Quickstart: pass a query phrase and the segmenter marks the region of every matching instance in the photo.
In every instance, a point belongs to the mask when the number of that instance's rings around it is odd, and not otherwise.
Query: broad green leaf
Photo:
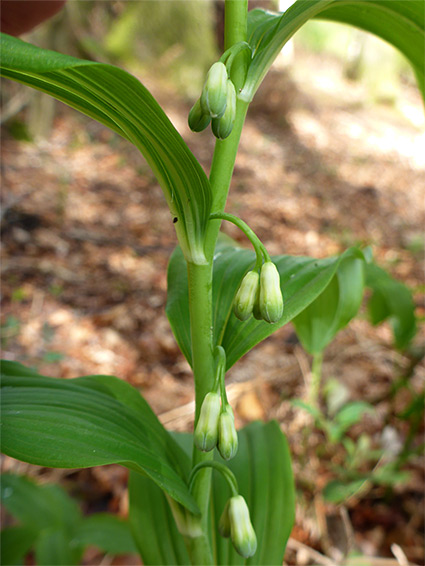
[[[0,563],[5,566],[13,566],[23,564],[25,556],[29,551],[33,545],[37,536],[37,530],[32,527],[19,525],[21,526],[5,527],[0,533]]]
[[[172,436],[164,428],[147,402],[142,396],[139,391],[123,380],[111,376],[97,375],[93,376],[77,378],[76,382],[102,391],[112,396],[118,401],[122,403],[132,410],[136,411],[139,419],[143,420],[144,425],[149,429],[155,440],[164,450],[174,470],[178,472],[181,477],[188,477],[190,470],[190,459],[175,441]]]
[[[76,468],[118,463],[148,475],[172,497],[194,512],[198,512],[196,504],[190,493],[183,477],[177,472],[176,459],[178,448],[170,450],[171,438],[150,409],[144,411],[144,402],[140,403],[141,410],[137,411],[115,397],[113,391],[117,389],[115,377],[97,376],[63,380],[34,375],[22,376],[22,365],[3,361],[1,366],[2,388],[1,405],[2,441],[2,451],[10,456],[31,463],[49,467]]]
[[[389,318],[392,327],[396,346],[402,350],[406,348],[414,337],[417,331],[415,313],[415,305],[411,294],[408,288],[402,283],[392,278],[384,269],[373,263],[366,264],[366,286],[372,289],[372,294],[368,302],[368,311],[372,324],[377,325]]]
[[[203,239],[210,212],[211,200],[211,189],[207,178],[201,167],[179,134],[150,93],[134,76],[114,66],[82,60],[51,51],[39,48],[7,35],[1,33],[1,75],[45,92],[107,126],[135,145],[142,153],[154,172],[164,192],[172,215],[178,219],[175,225],[180,244],[185,252],[187,259],[196,263],[205,263]]]
[[[289,450],[286,440],[277,423],[273,421],[269,423],[253,423],[238,432],[239,438],[239,449],[236,457],[227,463],[236,476],[240,491],[248,503],[252,522],[257,534],[258,546],[256,554],[250,559],[246,560],[236,553],[229,539],[222,538],[217,531],[217,525],[223,509],[230,495],[228,486],[220,474],[213,472],[213,481],[212,520],[214,526],[213,543],[217,565],[230,566],[241,564],[252,564],[269,566],[282,564],[286,543],[291,531],[294,519],[294,487]],[[164,495],[150,480],[131,472],[130,485],[130,519],[137,530],[135,537],[145,564],[188,564],[187,555],[184,550],[183,538],[178,532]],[[191,449],[190,435],[175,435],[189,453]],[[153,528],[154,523],[166,525],[161,532]]]
[[[277,329],[292,320],[321,294],[332,281],[343,261],[346,266],[357,265],[363,257],[360,251],[354,248],[346,251],[341,256],[317,260],[313,258],[290,256],[276,256],[272,258],[276,265],[281,277],[281,285],[284,301],[284,311],[281,320],[275,324],[271,324],[251,318],[244,322],[239,321],[232,312],[233,300],[241,280],[247,271],[255,265],[255,253],[251,250],[240,248],[231,238],[221,237],[217,245],[214,260],[213,289],[213,323],[215,344],[221,344],[226,351],[228,368],[259,342],[270,335]],[[190,329],[189,318],[187,272],[182,252],[177,247],[171,258],[168,271],[168,294],[166,312],[178,343],[187,360],[191,363]]]
[[[84,546],[90,545],[95,546],[107,553],[112,554],[137,554],[138,551],[133,538],[128,521],[108,513],[96,513],[82,519],[76,531],[74,538],[80,544]]]
[[[320,18],[352,25],[374,34],[388,42],[403,53],[410,62],[416,74],[420,90],[425,98],[425,30],[424,3],[420,0],[296,0],[284,14],[268,12],[258,8],[250,12],[248,18],[248,41],[253,52],[253,57],[248,72],[244,88],[239,96],[246,101],[251,100],[272,63],[285,44],[302,25],[312,18]]]
[[[182,535],[178,531],[171,511],[165,495],[150,479],[135,472],[130,472],[129,489],[130,511],[129,517],[134,539],[145,566],[156,565],[173,565],[178,566],[191,564],[189,559]],[[158,525],[162,526],[158,530]]]
[[[218,535],[216,541],[219,564],[246,564],[270,566],[282,564],[287,541],[290,535],[294,521],[295,509],[295,495],[290,456],[287,442],[277,422],[272,421],[266,424],[257,422],[249,425],[239,432],[239,449],[236,457],[228,462],[237,479],[240,491],[247,501],[252,521],[257,537],[258,545],[256,553],[252,558],[245,560],[236,553],[229,539],[224,539]],[[219,474],[214,474],[214,520],[217,525],[225,503],[229,496],[228,487],[223,485],[223,480]]]
[[[305,309],[299,315],[295,317],[293,321],[297,334],[305,349],[312,354],[319,354],[332,341],[335,336],[357,313],[362,301],[364,286],[364,260],[352,259],[341,261],[334,276],[324,291]]]

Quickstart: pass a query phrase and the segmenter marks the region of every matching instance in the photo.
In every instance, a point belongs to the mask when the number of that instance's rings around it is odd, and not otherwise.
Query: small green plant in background
[[[409,289],[372,261],[369,248],[364,251],[367,262],[346,264],[339,269],[338,275],[320,296],[293,320],[297,334],[304,348],[312,357],[311,382],[305,399],[295,399],[291,403],[311,415],[315,428],[322,432],[326,441],[320,455],[331,463],[337,453],[340,460],[343,453],[343,464],[331,465],[332,471],[336,478],[328,482],[322,493],[325,500],[334,503],[343,503],[355,494],[374,485],[390,486],[408,480],[409,474],[401,469],[406,457],[406,450],[418,428],[418,420],[423,411],[418,410],[423,394],[416,394],[408,408],[401,414],[400,418],[413,417],[405,449],[397,445],[397,441],[387,435],[395,434],[388,426],[382,433],[381,446],[376,447],[370,436],[364,433],[355,442],[349,435],[353,426],[359,423],[366,414],[373,414],[375,408],[364,400],[350,400],[349,391],[340,380],[330,378],[323,384],[322,367],[324,352],[339,330],[344,327],[358,312],[362,302],[364,287],[369,288],[370,294],[367,304],[367,309],[371,323],[377,325],[389,319],[393,330],[394,346],[402,351],[408,348],[417,332],[414,303]],[[325,406],[322,410],[321,397]]]
[[[3,565],[22,564],[26,555],[32,549],[37,564],[68,565],[80,563],[84,550],[88,545],[95,546],[109,554],[136,554],[137,550],[127,521],[107,513],[96,513],[84,518],[76,503],[61,486],[48,484],[39,485],[25,477],[12,474],[1,474],[1,503],[19,523],[2,530],[1,561]]]
[[[104,124],[136,146],[144,156],[162,188],[170,211],[170,230],[174,226],[179,244],[169,261],[167,314],[177,342],[193,370],[195,391],[195,435],[172,435],[164,428],[138,390],[114,376],[88,376],[64,380],[45,377],[19,363],[2,361],[2,451],[13,458],[48,467],[77,468],[117,463],[129,468],[130,524],[133,540],[145,564],[281,564],[294,518],[294,485],[287,442],[277,422],[254,423],[237,432],[226,394],[225,373],[252,347],[292,320],[303,344],[313,355],[316,384],[312,394],[313,405],[317,402],[323,349],[357,312],[362,300],[368,254],[354,247],[335,257],[320,259],[283,255],[270,257],[262,242],[242,220],[224,211],[241,133],[250,102],[276,56],[295,32],[308,20],[318,17],[352,24],[378,35],[395,45],[412,62],[422,93],[424,89],[424,39],[421,4],[413,0],[372,1],[298,0],[283,14],[257,9],[249,12],[246,0],[225,0],[224,54],[212,64],[200,96],[189,115],[189,124],[195,132],[210,127],[216,141],[209,178],[151,94],[136,78],[114,66],[82,60],[39,48],[3,34],[1,75],[47,93]],[[9,541],[28,533],[27,549],[34,545],[40,563],[52,563],[43,550],[57,550],[56,564],[65,563],[61,555],[68,547],[60,517],[43,532],[27,530],[31,520],[11,509],[22,522],[22,531],[9,535]],[[392,315],[396,322],[403,318],[381,285],[377,285],[374,313],[380,305],[377,321]],[[233,222],[247,236],[255,251],[243,248],[219,233],[222,220]],[[85,541],[77,536],[71,563],[78,562]],[[341,408],[339,438],[348,425]],[[79,532],[80,515],[74,510],[73,531]],[[45,493],[64,496],[44,485]]]

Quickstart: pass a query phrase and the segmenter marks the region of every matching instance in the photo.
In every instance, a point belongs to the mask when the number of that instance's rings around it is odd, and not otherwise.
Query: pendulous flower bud
[[[280,319],[283,313],[283,299],[280,287],[280,276],[276,266],[270,261],[268,261],[263,264],[261,271],[260,280],[259,307],[262,318],[269,323],[275,323]]]
[[[194,442],[199,449],[206,452],[211,450],[216,446],[218,437],[218,426],[221,408],[220,403],[220,397],[218,393],[210,392],[205,397],[201,406],[200,414],[194,435]]]
[[[228,78],[227,85],[227,89],[226,108],[224,114],[218,118],[213,118],[212,123],[212,131],[216,138],[220,139],[224,139],[228,137],[233,129],[236,113],[236,93],[234,85],[232,81]]]
[[[255,554],[257,547],[257,541],[255,532],[251,523],[248,507],[245,500],[241,495],[231,497],[228,511],[230,526],[232,543],[236,551],[245,558],[249,558]]]
[[[218,449],[223,459],[228,460],[232,459],[236,455],[238,448],[238,436],[235,428],[233,412],[229,404],[225,410],[221,412],[219,419],[218,432]]]
[[[229,507],[230,501],[229,499],[226,503],[226,504],[219,520],[218,526],[218,530],[221,536],[225,538],[226,538],[230,537],[231,533],[230,519],[229,514]]]
[[[259,285],[260,275],[255,271],[249,271],[244,277],[235,296],[234,303],[234,313],[239,320],[245,321],[252,315],[254,306],[258,300]]]
[[[200,103],[204,114],[208,114],[213,118],[222,117],[226,109],[227,97],[227,70],[225,65],[220,62],[216,62],[211,67],[208,72],[201,96]]]
[[[191,130],[195,132],[200,132],[204,130],[209,124],[211,120],[210,115],[204,113],[201,106],[200,99],[198,99],[195,103],[191,110],[190,109],[188,120],[188,124]]]

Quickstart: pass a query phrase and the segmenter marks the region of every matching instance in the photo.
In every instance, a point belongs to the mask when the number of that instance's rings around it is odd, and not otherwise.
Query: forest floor
[[[34,366],[43,374],[66,378],[91,374],[115,374],[140,389],[168,429],[189,431],[193,423],[193,385],[189,366],[178,349],[165,316],[167,262],[176,243],[172,220],[158,184],[137,151],[105,128],[59,106],[53,129],[46,140],[35,143],[15,140],[6,129],[2,139],[3,224],[2,247],[2,356]],[[351,245],[372,245],[375,261],[412,289],[418,316],[423,317],[423,262],[425,159],[423,109],[416,89],[405,85],[395,104],[373,103],[363,84],[346,82],[337,63],[311,55],[303,57],[303,65],[290,76],[274,70],[253,103],[242,138],[227,210],[238,214],[255,230],[271,254],[296,254],[323,257],[340,252]],[[423,441],[423,428],[414,429],[410,458],[392,487],[368,481],[340,506],[324,500],[323,489],[331,479],[345,480],[337,466],[346,465],[344,444],[327,445],[324,435],[305,411],[292,405],[291,399],[308,399],[311,361],[288,324],[246,355],[229,371],[229,389],[238,427],[257,419],[278,419],[291,445],[298,495],[296,523],[285,558],[287,564],[336,564],[344,555],[358,553],[344,564],[408,564],[424,564],[424,460],[417,451]],[[323,385],[336,378],[348,400],[365,400],[374,406],[345,436],[375,449],[389,437],[392,448],[405,444],[412,422],[400,416],[424,390],[425,366],[415,362],[414,353],[394,350],[390,325],[371,326],[364,309],[324,352]],[[127,514],[126,469],[115,466],[78,471],[48,470],[4,458],[2,468],[60,483],[79,493],[85,512],[104,510]],[[207,171],[214,141],[210,133],[192,134],[185,124],[190,105],[152,82],[147,84]],[[381,464],[366,452],[358,455],[356,471],[366,474]],[[92,548],[85,556],[85,564],[99,564],[103,557]],[[246,243],[233,225],[222,228],[241,243]],[[114,558],[109,564],[138,564],[137,558]],[[424,340],[420,331],[415,341],[416,350]]]

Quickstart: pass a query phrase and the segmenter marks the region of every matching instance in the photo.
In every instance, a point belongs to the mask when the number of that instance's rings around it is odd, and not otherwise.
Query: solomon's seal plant
[[[424,89],[424,37],[422,3],[414,0],[375,1],[371,0],[298,0],[283,14],[256,9],[248,13],[247,0],[225,0],[224,54],[210,68],[201,94],[189,114],[189,126],[199,132],[211,123],[216,142],[208,177],[155,99],[135,77],[114,66],[83,60],[40,48],[2,34],[1,75],[43,91],[112,129],[138,148],[154,172],[170,210],[170,229],[175,228],[178,244],[169,261],[167,313],[175,338],[193,371],[195,400],[194,435],[172,435],[164,428],[138,390],[116,377],[96,375],[64,380],[45,377],[16,362],[2,361],[2,451],[11,457],[42,466],[76,468],[118,463],[129,468],[129,519],[133,537],[144,564],[241,564],[241,556],[252,564],[281,565],[294,518],[294,487],[287,441],[277,422],[254,423],[236,432],[233,413],[226,397],[225,374],[247,351],[292,319],[310,351],[316,354],[357,312],[363,292],[365,257],[361,250],[352,247],[337,257],[319,259],[281,255],[270,257],[261,241],[241,219],[224,212],[238,146],[248,106],[272,62],[292,35],[309,19],[319,17],[355,25],[376,34],[397,46],[412,64],[422,93]],[[219,233],[221,220],[234,222],[245,234],[255,250],[243,248]],[[71,565],[75,557],[65,559]]]

